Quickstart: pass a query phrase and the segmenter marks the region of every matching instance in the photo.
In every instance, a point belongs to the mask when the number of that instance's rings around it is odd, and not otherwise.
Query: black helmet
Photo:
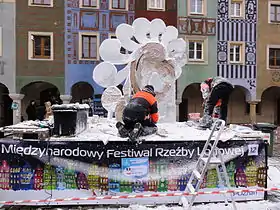
[[[154,91],[154,87],[151,85],[146,85],[142,90],[142,91],[147,92],[153,95],[153,96],[157,96],[156,95]]]

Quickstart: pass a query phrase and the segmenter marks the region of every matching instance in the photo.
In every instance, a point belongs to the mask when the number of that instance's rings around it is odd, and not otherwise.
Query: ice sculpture
[[[116,35],[117,39],[107,39],[103,41],[99,49],[100,56],[104,61],[95,67],[93,74],[93,79],[96,83],[105,88],[109,88],[111,91],[105,91],[106,97],[104,108],[110,112],[117,107],[121,111],[120,104],[123,106],[123,97],[115,97],[120,94],[112,87],[118,85],[124,82],[123,91],[124,102],[128,102],[132,94],[143,88],[146,85],[154,85],[159,106],[160,118],[160,122],[176,122],[175,82],[180,76],[182,72],[182,68],[186,63],[187,59],[186,46],[186,42],[182,39],[178,37],[178,30],[172,26],[166,26],[164,22],[160,19],[156,19],[149,21],[145,18],[139,18],[134,21],[132,25],[124,24],[120,24],[116,30]],[[123,69],[118,71],[115,65],[126,65]],[[120,52],[121,47],[126,48],[126,54]],[[108,97],[110,92],[114,93],[114,97]],[[111,117],[111,114],[107,116]],[[107,105],[112,104],[112,106]]]

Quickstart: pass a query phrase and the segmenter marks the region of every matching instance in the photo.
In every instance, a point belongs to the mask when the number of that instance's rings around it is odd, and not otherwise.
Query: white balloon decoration
[[[115,82],[117,74],[117,70],[115,66],[112,64],[108,62],[104,62],[99,64],[95,67],[95,69],[93,73],[93,80],[99,85],[103,87],[106,87],[113,86]]]
[[[173,26],[166,26],[163,20],[157,19],[150,21],[145,18],[139,18],[134,21],[132,25],[124,24],[120,24],[116,30],[116,35],[117,39],[106,39],[101,45],[99,50],[100,56],[104,61],[95,67],[93,74],[94,81],[101,86],[107,88],[104,92],[101,99],[103,107],[109,112],[109,119],[115,110],[119,112],[123,109],[123,104],[128,102],[132,93],[136,92],[148,84],[153,85],[156,91],[159,107],[159,111],[161,116],[160,121],[171,122],[176,121],[175,86],[175,82],[180,76],[182,72],[182,68],[187,62],[186,42],[182,39],[178,37],[178,30]],[[122,83],[124,82],[123,92],[125,94],[122,96],[121,92],[116,86]],[[120,53],[121,46],[132,53],[125,54]],[[119,72],[115,66],[120,64],[127,65]],[[120,113],[115,114],[121,117]],[[116,109],[117,103],[119,108]]]
[[[160,36],[165,32],[166,26],[163,20],[159,19],[155,19],[151,21],[151,30],[150,35],[151,39],[156,40],[154,41],[158,41],[160,40]]]
[[[101,99],[102,105],[108,112],[108,118],[112,118],[114,112],[118,103],[119,99],[121,99],[122,95],[121,91],[116,87],[115,86],[111,86],[107,88],[106,88],[103,93]]]
[[[130,39],[134,38],[133,37],[134,32],[133,27],[127,24],[122,24],[118,26],[116,30],[116,35],[117,39],[119,39],[123,47],[127,50],[132,52],[140,47],[140,44],[138,44]]]
[[[103,60],[117,65],[126,64],[129,62],[129,55],[127,55],[120,53],[121,46],[121,42],[117,39],[107,39],[103,41],[99,48],[99,52],[100,56]]]

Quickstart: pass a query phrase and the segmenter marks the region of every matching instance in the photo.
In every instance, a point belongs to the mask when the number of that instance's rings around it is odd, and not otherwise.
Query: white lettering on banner
[[[89,157],[96,158],[96,157],[100,160],[104,154],[104,152],[102,151],[96,151],[82,150],[78,147],[75,149],[68,149],[48,148],[49,149],[44,148],[40,148],[34,147],[31,145],[27,147],[22,147],[15,145],[11,145],[7,146],[4,144],[2,144],[1,149],[1,153],[12,154],[17,154],[23,156],[23,155],[28,156],[39,156],[40,158],[44,156],[44,155],[49,156],[64,156],[68,157],[72,156],[77,157],[81,156],[82,157]]]
[[[117,158],[122,158],[126,157],[130,158],[137,157],[151,157],[153,154],[153,149],[151,148],[148,150],[139,150],[129,149],[125,151],[108,150],[107,151],[107,158],[110,158],[111,156]]]
[[[195,151],[195,149],[186,149],[183,147],[179,147],[175,150],[176,149],[168,149],[160,148],[156,148],[155,155],[156,157],[160,156],[161,157],[176,157],[189,156],[189,158],[192,158]]]
[[[10,145],[2,144],[1,149],[1,154],[15,154],[29,156],[36,156],[40,157],[47,156],[52,156],[81,157],[98,158],[100,161],[103,157],[110,158],[126,158],[149,157],[153,156],[158,157],[184,157],[193,158],[195,154],[200,155],[201,151],[199,147],[191,149],[187,149],[184,147],[180,147],[169,149],[160,147],[156,148],[143,149],[135,150],[137,149],[117,150],[113,149],[96,151],[94,150],[90,150],[82,149],[78,147],[74,149],[66,148],[41,148],[30,145],[26,147],[15,145]],[[221,148],[219,149],[222,155],[237,155],[243,157],[245,152],[243,146],[235,148]],[[253,155],[253,152],[257,152],[258,148],[256,143],[253,145],[248,145],[250,155]],[[208,148],[205,153],[209,155],[210,151]]]
[[[241,147],[233,148],[219,148],[220,153],[223,155],[237,155],[243,157],[245,153],[244,148],[242,145]],[[200,148],[198,146],[197,151],[198,157],[201,153]],[[206,149],[206,155],[210,155],[210,149]],[[216,154],[214,155],[217,155],[217,151],[215,151]]]

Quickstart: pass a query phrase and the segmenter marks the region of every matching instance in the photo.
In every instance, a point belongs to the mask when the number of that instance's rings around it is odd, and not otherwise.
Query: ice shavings
[[[164,131],[166,137],[155,134],[149,136],[143,137],[147,141],[206,141],[210,134],[211,130],[199,130],[194,127],[190,127],[184,122],[178,122],[174,123],[158,123],[159,131]],[[76,141],[127,141],[127,138],[123,138],[119,137],[117,128],[115,127],[116,121],[115,119],[108,120],[103,118],[95,119],[97,118],[91,119],[91,118],[87,121],[89,122],[87,130],[83,132],[75,137],[71,138]],[[222,134],[220,140],[225,141],[234,139],[235,140],[244,140],[244,137],[238,137],[238,133],[230,129],[226,129]],[[52,140],[62,140],[56,138],[52,138]],[[217,132],[215,132],[213,139],[216,137]],[[249,140],[256,140],[256,137]],[[263,136],[259,135],[259,139]]]
[[[65,104],[57,105],[59,104],[52,105],[52,109],[55,110],[66,110],[71,109],[75,110],[88,109],[90,108],[89,105],[85,104],[74,103],[76,104]]]

